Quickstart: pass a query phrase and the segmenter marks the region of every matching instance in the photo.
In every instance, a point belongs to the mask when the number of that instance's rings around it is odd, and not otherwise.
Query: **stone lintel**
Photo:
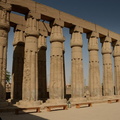
[[[52,18],[59,19],[59,10],[53,8],[39,3],[36,3],[36,7],[35,5],[36,9],[36,11],[40,13],[45,16],[46,16],[45,19],[46,17],[47,19],[47,15],[48,17],[54,19]]]
[[[83,33],[83,28],[79,26],[75,26],[71,28],[70,29],[70,34],[72,34],[74,32],[78,32]]]
[[[41,19],[41,14],[36,13],[33,11],[31,11],[29,12],[27,17],[31,17],[36,19],[39,20]]]
[[[47,37],[48,36],[48,32],[43,30],[39,30],[39,33],[44,36]]]
[[[17,9],[21,8],[21,7],[26,9],[26,8],[30,10],[35,11],[36,9],[36,2],[32,0],[7,0],[7,3],[11,4],[18,7],[15,8],[17,12]],[[22,9],[18,10],[22,13],[24,13],[24,9]]]
[[[49,20],[47,21],[50,21],[54,19],[58,19],[62,20],[66,23],[65,26],[66,27],[70,27],[69,24],[71,24],[71,23],[76,26],[77,25],[83,27],[84,31],[87,31],[84,33],[87,33],[89,31],[94,31],[96,30],[103,38],[103,36],[107,36],[108,35],[108,31],[109,31],[109,35],[112,39],[113,40],[115,39],[116,41],[119,37],[120,39],[120,35],[109,30],[98,25],[94,24],[90,22],[74,16],[58,10],[48,6],[41,4],[31,0],[7,0],[7,3],[9,3],[15,6],[14,11],[18,11],[18,7],[15,7],[17,6],[27,9],[31,11],[37,11],[38,17],[40,13],[42,15],[47,19]],[[20,9],[21,13],[25,13],[24,10],[25,9]],[[3,1],[5,0],[1,0]]]
[[[95,28],[96,32],[100,33],[101,35],[106,36],[108,35],[108,29],[102,27],[98,25],[95,25]]]
[[[51,29],[50,24],[46,23],[44,23],[44,27],[47,28],[45,30],[49,33],[51,33]],[[40,25],[39,30],[41,27]],[[40,22],[39,21],[39,23],[40,23]]]
[[[10,13],[10,19],[11,23],[14,23],[14,26],[11,27],[14,27],[19,30],[25,31],[25,18],[22,16],[16,14]],[[39,21],[39,29],[41,33],[42,31],[42,35],[44,32],[45,36],[49,36],[47,35],[51,32],[51,28],[49,24],[47,23],[46,23]],[[16,25],[17,25],[17,26],[16,27]]]
[[[87,36],[88,40],[91,36],[91,38],[94,37],[99,38],[99,33],[98,33],[94,31],[87,34]]]
[[[11,11],[12,7],[10,4],[2,2],[0,2],[0,9],[4,9],[8,11]]]
[[[47,37],[51,31],[50,25],[47,23],[46,23],[39,21],[39,33],[44,36]]]
[[[111,37],[108,36],[100,38],[100,40],[102,43],[105,42],[112,42],[112,41]]]
[[[21,25],[17,25],[15,29],[16,30],[25,31],[25,26]]]
[[[15,24],[15,25],[11,27],[15,27],[17,25],[21,25],[25,26],[25,18],[22,16],[16,14],[10,13],[10,22]]]
[[[109,37],[113,38],[114,40],[111,41],[117,40],[120,40],[120,35],[116,33],[109,30],[108,33],[109,33]]]
[[[62,27],[64,27],[64,21],[56,19],[55,19],[52,24],[53,25],[58,25]]]

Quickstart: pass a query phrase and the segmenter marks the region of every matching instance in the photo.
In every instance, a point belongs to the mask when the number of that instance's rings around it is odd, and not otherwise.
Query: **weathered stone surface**
[[[108,32],[109,30],[98,25],[96,25],[96,32],[101,34],[102,35],[107,36],[108,34]]]
[[[87,21],[74,16],[63,12],[53,8],[47,6],[42,4],[37,3],[31,0],[25,0],[27,1],[21,0],[22,1],[16,0],[7,0],[7,3],[12,4],[18,7],[14,8],[17,12],[19,7],[20,8],[24,8],[23,9],[19,9],[19,12],[22,13],[26,14],[26,12],[33,11],[37,17],[40,16],[38,17],[42,16],[40,17],[44,20],[52,21],[50,20],[56,19],[64,21],[66,23],[65,26],[66,27],[71,27],[71,25],[77,26],[81,26],[82,27],[84,32],[87,33],[91,31],[97,31],[100,35],[101,37],[106,36],[107,36],[108,32],[109,34],[109,35],[112,39],[113,41],[116,40],[120,39],[120,35],[111,31],[100,26]],[[23,11],[28,10],[25,12]]]
[[[23,73],[24,57],[24,47],[25,37],[23,31],[20,31],[16,29],[14,37],[14,40],[13,44],[14,48],[13,58],[13,62],[12,77],[12,84],[11,99],[15,102],[21,100],[22,100],[22,87],[23,77]]]
[[[47,97],[46,90],[46,37],[50,35],[51,50],[50,61],[50,98],[47,102],[51,104],[59,104],[67,102],[64,98],[65,94],[65,69],[64,56],[65,50],[63,42],[65,41],[62,30],[62,27],[70,28],[70,34],[72,34],[71,42],[72,54],[72,97],[71,102],[76,101],[75,102],[83,100],[93,100],[97,98],[101,98],[101,94],[100,75],[99,70],[98,49],[98,38],[101,38],[102,45],[103,63],[103,68],[104,72],[103,75],[103,79],[104,99],[114,98],[114,94],[112,68],[112,62],[111,55],[112,51],[111,47],[111,43],[116,43],[113,44],[114,48],[114,53],[113,53],[115,65],[115,92],[118,97],[120,93],[120,78],[119,71],[120,52],[119,48],[120,44],[120,35],[111,31],[100,26],[87,21],[76,17],[55,9],[35,2],[31,0],[1,0],[0,3],[0,101],[2,101],[0,105],[6,105],[5,98],[5,83],[6,65],[7,55],[6,57],[7,49],[7,39],[10,26],[14,27],[16,30],[15,37],[13,45],[14,45],[13,75],[12,99],[23,99],[19,103],[20,105],[29,106],[32,104],[33,106],[38,105],[42,102],[37,99],[43,99]],[[90,91],[86,92],[87,99],[83,99],[84,93],[83,73],[82,52],[82,45],[83,47],[82,38],[82,33],[86,33],[89,40],[88,44],[89,56],[89,85]],[[23,53],[24,49],[23,32],[25,33],[25,52]],[[17,15],[14,13],[10,13],[11,10],[22,14]],[[23,57],[24,59],[24,75],[22,75],[23,65]],[[20,15],[24,14],[25,16]]]
[[[114,67],[115,73],[114,71],[115,77],[115,93],[116,95],[120,95],[120,73],[119,75],[120,71],[120,42],[118,41],[117,41],[114,46],[114,54],[113,52],[114,60]]]
[[[47,98],[47,82],[46,67],[46,48],[47,50],[46,41],[46,37],[41,35],[40,35],[38,39],[38,99],[46,100]]]
[[[31,18],[27,18],[25,33],[26,34],[25,45],[25,56],[24,65],[23,82],[23,88],[22,101],[20,103],[21,105],[23,100],[23,104],[26,100],[29,104],[29,102],[34,101],[32,102],[38,101],[38,34],[39,36],[38,31],[38,21],[36,19],[29,17]]]
[[[111,46],[111,38],[107,37],[106,38],[105,36],[104,41],[102,44],[102,48],[103,62],[103,90],[104,96],[110,96],[114,95],[113,79],[112,66],[112,60],[111,55],[112,51]]]
[[[51,46],[50,64],[50,83],[49,90],[50,88],[49,94],[50,100],[48,100],[48,102],[57,101],[57,100],[64,101],[63,98],[64,100],[64,81],[63,76],[64,78],[63,73],[64,75],[63,70],[64,72],[63,67],[63,43],[65,39],[62,32],[62,27],[58,25],[53,25],[51,34],[50,38]]]
[[[71,61],[72,68],[71,69],[71,78],[72,82],[71,83],[72,91],[71,96],[72,94],[71,102],[78,101],[79,103],[80,99],[82,99],[84,96],[84,85],[83,70],[83,65],[82,50],[82,45],[83,47],[82,38],[82,32],[81,32],[78,30],[74,29],[72,34],[71,41],[72,56]]]
[[[99,64],[98,49],[99,51],[98,44],[98,33],[94,32],[92,32],[92,34],[91,32],[89,36],[88,34],[88,40],[89,38],[88,42],[89,58],[89,84],[90,96],[93,97],[98,97],[102,96],[102,91],[100,81],[100,73]]]
[[[6,79],[6,70],[7,54],[7,47],[8,37],[8,33],[10,26],[10,22],[9,24],[10,18],[10,16],[8,11],[2,6],[2,7],[1,9],[1,4],[0,5],[1,10],[0,8],[0,103],[1,101],[0,107],[2,104],[2,106],[6,105],[6,101],[5,103],[6,97],[6,89],[5,85]]]

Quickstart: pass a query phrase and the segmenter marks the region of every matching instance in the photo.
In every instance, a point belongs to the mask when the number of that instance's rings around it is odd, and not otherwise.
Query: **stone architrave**
[[[115,77],[115,93],[116,95],[120,95],[120,41],[117,41],[114,46],[114,54],[113,52],[114,60],[114,69],[115,73],[114,71]]]
[[[62,21],[55,20],[53,24],[50,38],[51,47],[50,62],[50,80],[49,91],[49,95],[50,99],[46,102],[53,104],[59,104],[64,103],[67,101],[64,98],[64,75],[63,71],[64,73],[63,62],[63,43],[65,40],[64,36],[63,35],[62,29],[63,23]]]
[[[11,6],[8,4],[7,4],[0,2],[0,106],[3,106],[7,104],[5,101],[6,99],[6,86],[5,88],[6,84],[5,86],[6,80],[6,72],[7,56],[7,49],[8,37],[8,33],[10,29],[10,16]]]
[[[24,44],[25,40],[24,42],[25,39],[23,31],[19,30],[16,30],[15,32],[13,45],[14,47],[13,58],[13,62],[12,77],[12,81],[11,94],[11,98],[13,102],[18,102],[16,101],[22,100],[22,89],[23,73],[24,57]]]
[[[35,19],[33,14],[30,12],[27,17],[25,33],[26,37],[25,42],[25,52],[24,65],[23,78],[23,82],[22,97],[22,101],[20,101],[20,105],[31,106],[35,106],[40,104],[40,101],[38,101],[38,42],[39,32],[38,27],[39,19]]]
[[[112,65],[112,59],[111,55],[112,51],[111,44],[111,38],[110,37],[106,37],[102,39],[101,38],[102,44],[102,49],[103,63],[103,92],[104,96],[109,97],[110,95],[110,97],[114,95],[114,91],[113,80]]]
[[[46,73],[46,52],[47,48],[46,43],[46,37],[42,35],[40,35],[38,39],[38,98],[42,100],[46,100],[47,98],[47,79],[46,76],[47,78]]]
[[[102,95],[102,90],[100,82],[100,73],[99,62],[98,49],[99,51],[98,44],[98,40],[99,34],[95,32],[92,32],[88,34],[87,33],[88,43],[89,59],[89,87],[90,97],[97,98],[99,99]]]
[[[71,82],[72,80],[71,84],[72,92],[71,90],[72,94],[71,92],[72,97],[70,101],[73,102],[77,101],[75,102],[77,102],[81,100],[85,100],[83,99],[84,95],[84,85],[83,70],[83,65],[82,50],[83,43],[82,42],[82,37],[83,29],[77,26],[75,28],[74,27],[72,31],[71,29],[71,35],[72,33],[71,40],[71,48],[72,50],[71,57],[72,55],[71,60]]]

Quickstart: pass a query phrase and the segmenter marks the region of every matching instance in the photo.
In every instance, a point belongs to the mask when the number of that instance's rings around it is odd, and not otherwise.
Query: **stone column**
[[[82,50],[83,43],[82,42],[82,37],[83,29],[77,26],[71,30],[72,37],[71,38],[71,47],[72,51],[71,56],[71,82],[72,94],[71,92],[72,97],[70,101],[73,102],[78,102],[85,99],[83,99],[84,95],[84,85],[83,70],[83,65]]]
[[[110,37],[106,37],[102,39],[101,38],[102,44],[102,48],[103,62],[103,90],[104,96],[110,96],[114,95],[113,79],[112,66],[112,60],[111,55],[112,51],[111,46],[111,38]]]
[[[63,73],[64,86],[64,98],[66,98],[66,83],[65,70],[65,58],[64,53],[65,55],[65,51],[64,42],[63,44],[63,70],[62,75]]]
[[[120,41],[116,41],[114,45],[114,50],[113,54],[114,58],[114,69],[115,73],[114,71],[115,77],[115,93],[116,95],[120,95]]]
[[[13,56],[13,61],[12,76],[12,84],[11,91],[12,89],[11,94],[11,98],[13,102],[18,102],[16,101],[22,100],[22,89],[23,73],[24,57],[24,41],[25,39],[23,31],[19,30],[16,30],[15,32],[13,45],[14,49]]]
[[[49,95],[50,99],[46,102],[56,104],[62,104],[66,102],[66,100],[64,98],[64,75],[63,71],[64,73],[63,62],[63,43],[65,40],[64,36],[63,35],[62,30],[63,22],[61,21],[55,20],[52,27],[52,30],[50,38],[51,47],[50,64],[50,78]]]
[[[42,35],[40,35],[38,39],[38,95],[39,99],[44,100],[48,99],[47,98],[47,85],[46,70],[46,48],[47,50],[46,41],[46,37]]]
[[[38,39],[39,33],[38,28],[39,18],[35,18],[33,13],[30,12],[27,17],[25,33],[26,34],[25,45],[25,54],[24,65],[23,82],[23,89],[21,105],[29,106],[33,106],[41,104],[40,103],[40,101],[38,101]]]
[[[95,98],[98,99],[102,96],[102,90],[100,80],[100,73],[99,62],[98,49],[99,51],[98,44],[98,40],[99,34],[95,32],[90,32],[92,33],[87,34],[88,42],[89,58],[89,86],[90,96],[92,100],[92,96],[95,100]]]
[[[0,106],[3,106],[7,104],[5,103],[6,97],[6,86],[5,88],[6,84],[5,85],[6,81],[6,75],[7,59],[7,48],[8,38],[8,34],[10,27],[10,14],[11,6],[8,4],[6,4],[2,2],[0,2]]]

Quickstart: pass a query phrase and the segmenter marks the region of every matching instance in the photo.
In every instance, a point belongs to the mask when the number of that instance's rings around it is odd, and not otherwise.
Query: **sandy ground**
[[[74,107],[70,108],[67,110],[57,110],[50,112],[46,112],[48,111],[44,110],[40,113],[24,113],[17,115],[16,116],[13,112],[5,113],[0,113],[0,118],[1,116],[2,120],[120,120],[120,102],[118,103],[113,103],[111,104],[107,103],[95,104],[94,103],[92,107],[83,107],[78,109]]]

